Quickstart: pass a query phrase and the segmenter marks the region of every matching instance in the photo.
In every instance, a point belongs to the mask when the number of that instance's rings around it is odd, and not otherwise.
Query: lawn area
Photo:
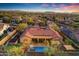
[[[5,46],[5,51],[7,51],[7,54],[10,56],[20,56],[24,55],[23,50],[22,52],[21,45],[19,44],[15,44],[17,45],[11,45]]]

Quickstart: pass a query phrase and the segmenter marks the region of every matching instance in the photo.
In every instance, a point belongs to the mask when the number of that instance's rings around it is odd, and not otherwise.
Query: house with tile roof
[[[51,28],[44,28],[36,27],[33,27],[25,29],[24,33],[22,34],[20,38],[20,42],[25,46],[23,47],[29,46],[27,47],[40,46],[49,46],[50,43],[48,42],[55,41],[61,41],[63,39],[61,35],[56,31],[54,30],[49,29]],[[49,43],[49,44],[48,45],[48,43]]]
[[[4,30],[8,29],[9,25],[8,24],[0,23],[0,37],[4,32]]]

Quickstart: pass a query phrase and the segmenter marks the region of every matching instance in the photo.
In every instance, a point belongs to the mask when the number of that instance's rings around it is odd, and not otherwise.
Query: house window
[[[38,42],[37,38],[33,38],[32,41],[32,42],[37,43]]]
[[[47,39],[45,40],[50,41],[52,39]]]
[[[39,43],[43,43],[44,41],[44,39],[39,39]]]

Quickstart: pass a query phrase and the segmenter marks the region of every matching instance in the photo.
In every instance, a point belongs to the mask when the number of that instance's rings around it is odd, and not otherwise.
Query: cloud
[[[67,6],[63,7],[63,9],[68,10],[68,9],[71,10],[79,9],[79,5],[70,5],[72,6]]]
[[[41,5],[42,7],[46,8],[50,6],[49,4],[45,3]]]
[[[70,3],[69,5],[61,7],[60,9],[65,12],[77,12],[75,13],[79,12],[79,3]]]

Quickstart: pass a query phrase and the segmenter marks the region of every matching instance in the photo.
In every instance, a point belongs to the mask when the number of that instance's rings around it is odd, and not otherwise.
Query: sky
[[[72,12],[79,13],[79,3],[0,3],[0,10],[18,10],[27,11],[40,12],[50,11],[55,12],[67,12],[71,13]]]

